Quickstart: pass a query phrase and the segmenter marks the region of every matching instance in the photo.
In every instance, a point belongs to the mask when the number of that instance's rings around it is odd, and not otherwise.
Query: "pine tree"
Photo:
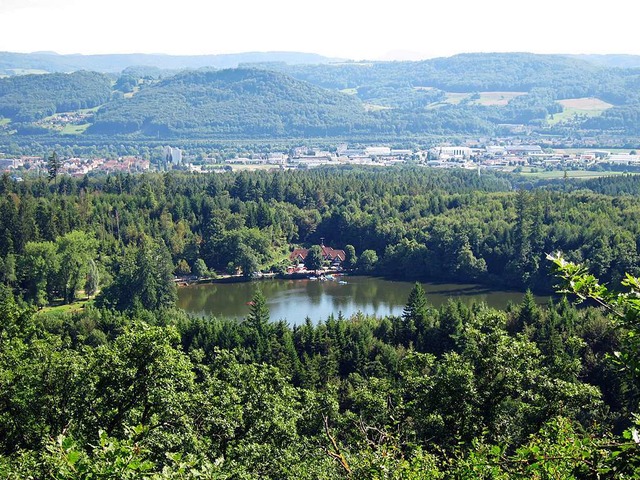
[[[255,293],[250,303],[251,307],[250,312],[246,319],[246,325],[248,329],[247,340],[247,346],[250,354],[252,354],[254,361],[259,362],[268,361],[270,347],[269,344],[269,327],[270,313],[266,302],[266,298],[259,287]]]
[[[54,150],[47,160],[48,178],[49,181],[53,180],[56,181],[59,172],[61,168],[61,162],[58,156],[56,151]]]
[[[458,341],[462,333],[463,325],[463,316],[461,310],[463,306],[460,302],[449,299],[447,303],[441,311],[439,318],[439,330],[441,338],[441,353],[456,349],[458,345]]]
[[[270,317],[269,309],[266,302],[266,298],[259,287],[252,298],[250,313],[247,319],[247,323],[257,331],[262,334],[266,332],[267,327]]]
[[[404,308],[402,316],[403,320],[403,336],[406,343],[412,342],[417,343],[417,337],[423,335],[428,325],[428,305],[425,291],[420,283],[416,282],[408,297],[407,303]]]

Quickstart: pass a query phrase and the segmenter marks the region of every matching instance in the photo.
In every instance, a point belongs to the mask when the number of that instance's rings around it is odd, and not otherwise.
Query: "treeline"
[[[526,53],[480,53],[476,54],[463,54],[414,62],[347,62],[336,65],[290,65],[282,64],[264,65],[256,64],[258,68],[278,69],[297,78],[329,88],[335,89],[356,88],[367,85],[381,85],[402,82],[418,87],[432,87],[451,92],[470,93],[480,91],[528,91],[534,88],[562,88],[569,97],[579,97],[597,93],[601,78],[632,76],[634,71],[598,67],[585,61],[573,59],[558,55],[538,55]]]
[[[489,466],[495,478],[532,478],[550,470],[564,478],[596,476],[614,470],[616,478],[633,478],[637,473],[637,445],[620,438],[637,406],[638,386],[607,355],[623,347],[626,330],[615,327],[599,309],[576,310],[566,300],[541,308],[526,294],[521,304],[502,311],[450,301],[439,309],[431,307],[417,283],[401,317],[376,318],[357,315],[350,319],[331,317],[315,326],[308,321],[292,328],[283,322],[270,323],[264,296],[256,293],[250,315],[243,322],[193,318],[169,308],[150,311],[135,307],[126,314],[94,307],[77,314],[35,314],[0,285],[0,474],[5,478],[204,478],[485,478]]]
[[[54,183],[41,178],[17,183],[4,176],[0,185],[0,260],[5,267],[2,278],[27,300],[41,306],[57,300],[72,301],[82,289],[97,290],[114,282],[125,295],[135,289],[126,286],[123,265],[135,264],[134,255],[153,255],[164,260],[148,262],[160,269],[145,279],[129,271],[129,278],[151,285],[162,285],[161,279],[176,274],[213,272],[249,275],[257,270],[283,272],[290,263],[288,256],[294,245],[318,245],[321,239],[335,248],[354,248],[351,263],[358,272],[403,279],[472,281],[495,285],[550,291],[553,283],[543,260],[547,253],[561,250],[572,260],[586,263],[592,271],[610,283],[639,271],[637,218],[640,208],[638,196],[610,196],[581,189],[573,191],[513,189],[512,176],[461,171],[443,171],[420,168],[368,169],[325,168],[305,171],[238,173],[199,175],[180,173],[105,176],[79,179],[61,177]],[[628,177],[598,181],[617,193],[636,181]],[[165,297],[153,287],[146,308],[156,305],[155,297]],[[78,264],[78,271],[61,271],[70,265],[70,257]],[[87,279],[100,278],[99,285],[89,289]],[[606,191],[595,182],[592,189]]]

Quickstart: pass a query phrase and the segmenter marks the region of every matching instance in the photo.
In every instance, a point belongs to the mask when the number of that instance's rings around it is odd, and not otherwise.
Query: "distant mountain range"
[[[234,68],[247,63],[279,62],[286,64],[317,64],[335,62],[341,59],[323,57],[312,53],[290,52],[251,52],[231,54],[181,56],[158,54],[144,54],[62,55],[50,52],[22,53],[0,52],[0,74],[9,75],[25,73],[44,73],[71,72],[79,70],[88,70],[106,73],[118,73],[129,67],[138,66],[154,67],[169,70],[196,69],[206,67],[221,68]]]
[[[130,139],[201,138],[277,138],[306,137],[375,138],[416,137],[426,135],[549,135],[578,138],[593,136],[640,138],[640,68],[631,68],[632,59],[627,56],[593,57],[515,53],[471,54],[413,62],[344,62],[313,55],[273,52],[235,55],[187,57],[141,55],[67,56],[44,53],[25,55],[0,53],[0,67],[21,73],[58,68],[64,71],[85,62],[83,68],[97,70],[35,75],[14,75],[0,79],[0,137],[30,135],[53,139],[68,135],[87,138],[125,137]],[[627,65],[623,68],[607,66],[607,62]],[[31,63],[17,62],[28,58]]]
[[[336,63],[350,61],[342,58],[331,58],[312,53],[294,52],[250,52],[209,55],[126,54],[108,54],[92,55],[70,54],[63,55],[52,52],[19,53],[7,52],[0,52],[0,75],[9,75],[29,73],[68,73],[79,70],[88,70],[106,73],[118,73],[130,67],[152,67],[165,70],[197,69],[207,67],[220,69],[237,67],[248,64],[282,63],[288,65]],[[599,66],[617,68],[640,68],[640,55],[613,54],[601,55],[572,55],[568,54],[563,56],[586,61]]]

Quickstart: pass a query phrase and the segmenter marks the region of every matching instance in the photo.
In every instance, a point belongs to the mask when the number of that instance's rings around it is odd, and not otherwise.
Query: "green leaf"
[[[71,465],[72,465],[76,464],[81,457],[82,456],[80,452],[76,451],[69,451],[67,455],[67,462]]]

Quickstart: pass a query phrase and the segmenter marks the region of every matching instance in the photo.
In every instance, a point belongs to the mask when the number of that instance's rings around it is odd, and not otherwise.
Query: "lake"
[[[273,321],[283,319],[292,325],[303,323],[308,315],[314,323],[326,319],[332,313],[337,316],[340,311],[346,318],[358,312],[379,316],[401,315],[414,282],[394,281],[373,277],[356,276],[341,278],[348,283],[342,284],[335,281],[271,279],[237,283],[212,283],[178,287],[178,307],[194,315],[234,318],[242,319],[248,315],[250,308],[249,304],[258,286],[263,290]],[[524,293],[515,291],[496,290],[486,286],[470,284],[423,283],[429,303],[437,307],[444,303],[451,297],[459,298],[466,303],[483,302],[492,307],[503,308],[510,302],[521,303]],[[550,297],[537,296],[536,301],[540,304],[546,303]]]

